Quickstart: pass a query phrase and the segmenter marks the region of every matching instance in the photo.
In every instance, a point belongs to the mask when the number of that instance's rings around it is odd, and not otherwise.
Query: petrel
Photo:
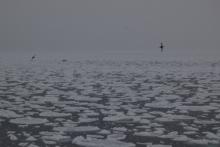
[[[36,57],[34,54],[31,59],[32,62]]]
[[[162,42],[161,43],[160,47],[161,51],[162,52],[163,52],[164,46]]]

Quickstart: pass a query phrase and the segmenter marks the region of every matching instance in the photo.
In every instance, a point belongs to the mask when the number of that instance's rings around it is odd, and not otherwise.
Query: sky
[[[220,0],[61,0],[0,0],[0,53],[6,57],[12,55],[19,57],[23,55],[35,54],[39,56],[51,57],[56,55],[68,57],[91,56],[98,58],[103,55],[115,56],[128,58],[133,56],[145,58],[155,56],[161,57],[162,56],[184,57],[195,56],[204,58],[220,56],[220,50],[219,46],[220,38]],[[162,40],[166,47],[164,53],[160,53],[159,46]]]

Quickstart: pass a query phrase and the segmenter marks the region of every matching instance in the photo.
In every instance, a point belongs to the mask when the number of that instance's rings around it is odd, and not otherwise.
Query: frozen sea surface
[[[37,62],[18,64],[0,64],[0,147],[6,147],[97,147],[220,147],[220,62],[165,61],[167,62],[155,61],[87,61],[74,61],[45,63],[36,61]]]

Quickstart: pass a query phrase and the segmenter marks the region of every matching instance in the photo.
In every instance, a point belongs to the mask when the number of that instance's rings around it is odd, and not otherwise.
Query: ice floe
[[[31,142],[37,141],[37,139],[35,137],[31,136],[27,138],[26,141]]]
[[[11,118],[10,123],[16,124],[31,125],[35,125],[47,123],[49,121],[46,119],[37,118],[29,117],[23,117],[25,118],[20,118],[12,119]]]
[[[217,116],[216,114],[216,119],[220,119],[220,114],[218,114]]]
[[[155,108],[162,109],[168,109],[173,108],[176,106],[174,105],[173,104],[168,102],[169,101],[160,101],[162,102],[157,101],[159,102],[147,103],[146,102],[145,107]]]
[[[86,139],[80,136],[81,137],[77,137],[71,142],[74,144],[85,147],[135,147],[135,144],[131,143],[127,143],[115,140],[101,139]]]
[[[172,147],[172,145],[168,145],[156,144],[150,144],[145,147]]]
[[[39,116],[44,117],[65,117],[70,116],[73,114],[67,113],[61,113],[57,112],[47,111],[48,112],[43,112],[39,114]]]
[[[100,128],[99,128],[95,126],[76,126],[78,127],[67,128],[69,129],[65,131],[70,132],[74,132],[83,133],[96,132],[100,131]]]
[[[66,136],[58,134],[54,134],[50,136],[43,136],[42,139],[46,141],[54,141],[59,143],[70,142],[71,142],[71,137],[70,136]]]
[[[107,136],[107,139],[112,140],[122,140],[126,138],[126,135],[124,134],[119,133],[117,134],[111,134]]]
[[[192,111],[205,112],[210,112],[208,111],[219,109],[217,107],[211,106],[180,106],[178,107],[177,108],[177,109],[184,110]]]
[[[169,62],[147,62],[143,61],[139,62],[92,61],[78,62],[73,62],[69,61],[61,64],[56,62],[48,64],[29,64],[4,68],[0,68],[0,124],[1,132],[0,139],[7,139],[11,141],[0,142],[0,146],[20,146],[24,147],[53,146],[71,146],[100,147],[104,146],[125,147],[141,146],[154,147],[176,147],[183,146],[187,147],[196,146],[219,146],[220,142],[220,130],[219,126],[220,122],[220,105],[219,94],[220,86],[219,81],[220,69],[211,72],[204,69],[204,65],[187,63]],[[75,137],[81,135],[85,137]],[[200,71],[198,68],[202,67]]]
[[[5,110],[1,109],[0,112],[0,117],[7,118],[15,118],[22,117],[22,115],[20,115],[14,112],[9,110]]]
[[[9,137],[11,141],[17,141],[18,139],[15,135],[11,134],[8,134],[8,138]]]

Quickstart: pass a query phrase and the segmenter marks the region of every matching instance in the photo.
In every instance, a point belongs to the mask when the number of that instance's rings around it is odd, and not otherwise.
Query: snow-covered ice
[[[39,116],[46,117],[64,117],[71,116],[71,114],[69,113],[61,113],[49,111],[47,112],[43,112],[39,114]]]
[[[48,122],[47,119],[36,118],[30,117],[26,117],[24,118],[20,118],[12,119],[11,118],[10,123],[18,124],[31,125],[45,124],[44,123]]]
[[[210,66],[212,62],[172,61],[91,61],[68,61],[62,64],[55,61],[52,63],[38,62],[2,65],[0,62],[0,146],[20,147],[44,147],[49,146],[70,147],[74,146],[97,147],[140,147],[144,146],[151,147],[195,147],[199,146],[208,147],[220,147],[220,141],[220,62],[215,62],[215,69]]]
[[[105,139],[106,140],[100,139],[85,139],[82,137],[77,137],[71,142],[74,144],[86,147],[135,147],[135,144],[131,143],[127,143],[115,140],[111,140]]]
[[[0,110],[0,117],[7,118],[12,118],[23,117],[20,115],[15,113],[15,112],[8,110]]]
[[[68,128],[67,132],[78,132],[82,133],[97,132],[101,130],[97,127],[93,126],[75,126],[77,127]]]

